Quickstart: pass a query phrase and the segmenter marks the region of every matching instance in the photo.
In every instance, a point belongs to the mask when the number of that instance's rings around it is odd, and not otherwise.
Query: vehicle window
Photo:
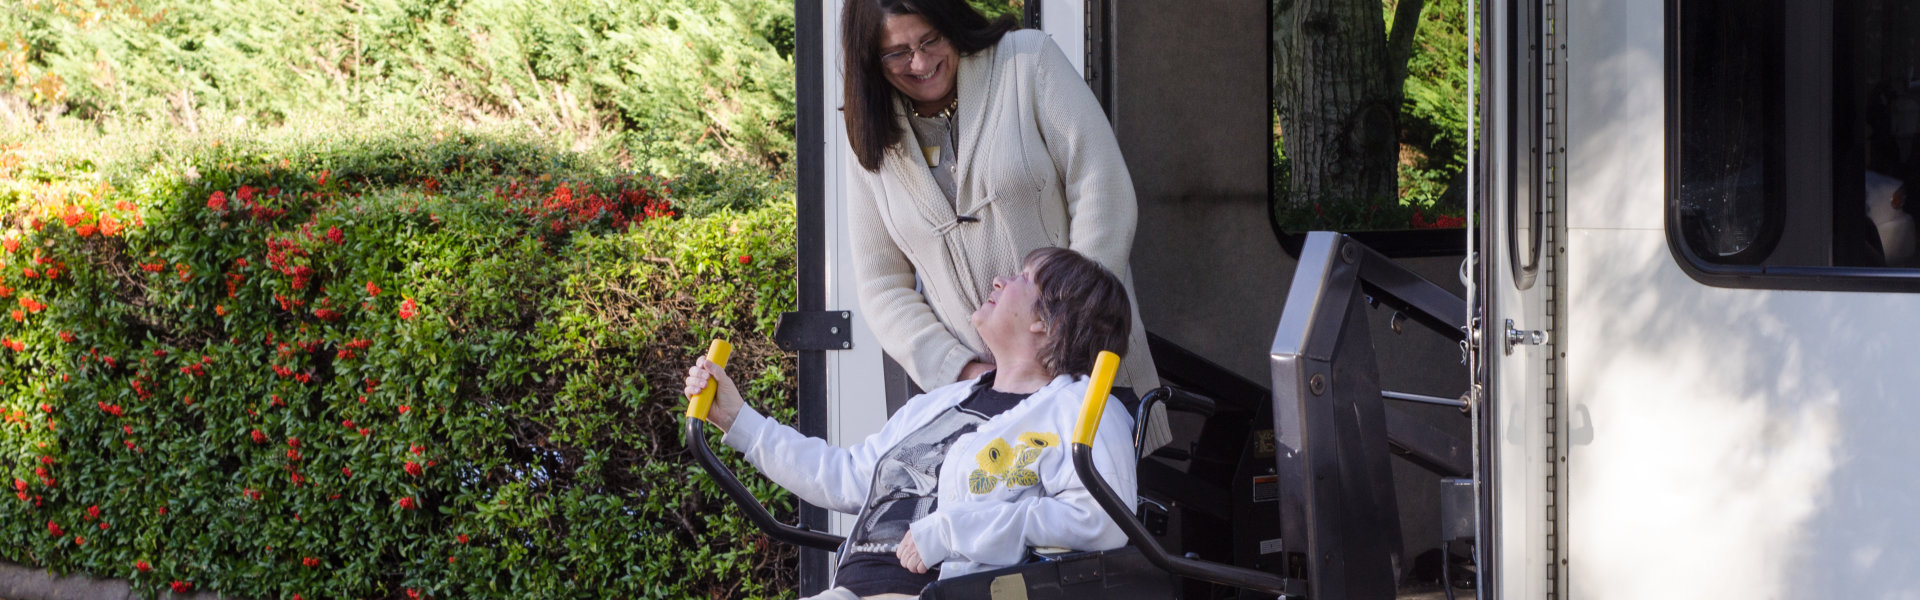
[[[1920,4],[1898,0],[1673,0],[1669,65],[1670,167],[1676,171],[1671,181],[1668,228],[1678,256],[1695,272],[1792,277],[1845,278],[1914,277],[1898,270],[1920,266],[1915,250],[1915,215],[1920,207],[1906,201],[1910,182],[1920,181],[1920,34]],[[1782,287],[1847,287],[1802,283]]]
[[[1276,229],[1292,234],[1315,230],[1355,231],[1459,230],[1465,226],[1467,125],[1469,117],[1467,0],[1382,0],[1332,12],[1301,2],[1273,2],[1269,47],[1272,64],[1272,214]],[[1458,252],[1458,239],[1450,244]]]

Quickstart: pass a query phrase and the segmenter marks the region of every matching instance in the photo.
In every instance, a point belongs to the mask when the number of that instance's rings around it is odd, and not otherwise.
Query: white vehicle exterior
[[[1920,472],[1913,461],[1920,448],[1920,295],[1905,292],[1767,289],[1764,279],[1745,289],[1711,285],[1689,274],[1669,241],[1671,55],[1673,0],[1550,0],[1517,6],[1510,0],[1481,0],[1480,187],[1471,246],[1478,259],[1470,294],[1480,307],[1477,358],[1485,368],[1476,407],[1484,419],[1480,557],[1482,598],[1890,598],[1920,596]],[[842,0],[798,3],[819,18],[823,100],[812,107],[824,125],[815,153],[824,164],[826,309],[854,311],[851,349],[827,354],[827,438],[848,446],[878,429],[886,417],[880,349],[858,313],[839,185],[850,159],[839,111],[841,90],[837,28]],[[1028,0],[1042,3],[1044,27],[1081,69],[1087,0]],[[1497,58],[1531,42],[1505,36],[1514,17],[1542,27],[1540,62],[1516,67]],[[1546,151],[1536,164],[1507,160],[1528,135]],[[1540,255],[1514,260],[1527,246],[1537,228]],[[1505,351],[1509,319],[1522,342]],[[1516,103],[1538,96],[1538,114]],[[1536,226],[1526,201],[1542,202]],[[1529,191],[1506,182],[1532,177]],[[1520,267],[1535,263],[1530,283]]]

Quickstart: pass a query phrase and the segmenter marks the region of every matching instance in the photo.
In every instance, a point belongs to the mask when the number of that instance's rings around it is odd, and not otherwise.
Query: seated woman
[[[850,448],[835,447],[766,418],[747,406],[727,374],[702,357],[689,371],[684,392],[691,397],[706,387],[710,376],[719,386],[708,419],[726,432],[723,440],[776,482],[808,502],[858,517],[841,552],[833,589],[814,598],[888,597],[892,594],[916,595],[936,577],[928,569],[938,566],[941,578],[1020,563],[1030,546],[1102,551],[1124,545],[1124,534],[1091,497],[1076,474],[1063,439],[1070,437],[1089,381],[1087,376],[1100,349],[1125,353],[1132,313],[1123,283],[1103,266],[1069,249],[1040,248],[1028,254],[1018,275],[997,277],[986,301],[969,317],[995,358],[995,369],[975,379],[959,381],[912,398],[874,435]],[[1129,506],[1135,501],[1135,462],[1131,439],[1132,419],[1124,410],[1106,410],[1094,442],[1094,464]]]

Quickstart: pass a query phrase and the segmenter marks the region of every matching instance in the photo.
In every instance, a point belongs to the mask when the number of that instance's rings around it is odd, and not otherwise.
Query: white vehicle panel
[[[1920,327],[1920,296],[1910,294],[1780,291],[1707,287],[1684,274],[1668,247],[1665,230],[1665,3],[1657,0],[1577,3],[1570,14],[1569,219],[1563,380],[1570,405],[1560,421],[1570,441],[1568,587],[1573,598],[1886,598],[1914,596],[1920,588],[1920,481],[1909,458],[1920,454],[1919,370],[1911,356]]]

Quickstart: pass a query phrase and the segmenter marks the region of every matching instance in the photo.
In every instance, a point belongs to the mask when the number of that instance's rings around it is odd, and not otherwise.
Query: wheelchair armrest
[[[685,434],[687,447],[699,463],[756,527],[775,540],[804,547],[835,551],[843,544],[844,538],[826,533],[780,523],[766,509],[717,458],[707,444],[703,418],[685,417]]]

